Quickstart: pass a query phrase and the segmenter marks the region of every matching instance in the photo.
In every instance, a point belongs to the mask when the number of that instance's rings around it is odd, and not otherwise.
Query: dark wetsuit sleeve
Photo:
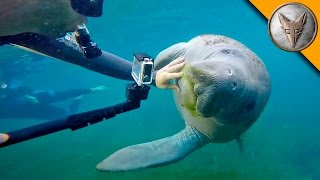
[[[74,10],[79,13],[86,16],[94,17],[98,17],[102,16],[103,10],[103,1],[105,0],[69,0],[71,1],[71,5]]]
[[[37,91],[32,94],[32,96],[36,97],[39,102],[44,104],[48,104],[56,102],[74,98],[83,95],[88,94],[92,92],[90,88],[85,88],[87,89],[78,89],[62,91],[52,91],[54,90],[48,91]]]
[[[133,81],[131,74],[132,63],[122,58],[110,53],[103,51],[102,55],[96,58],[92,59],[86,59],[78,47],[69,39],[65,39],[69,36],[57,39],[51,38],[44,36],[28,33],[24,33],[26,34],[21,34],[14,39],[13,44],[19,45],[36,51],[61,60],[84,67],[91,70],[114,78],[126,80]]]

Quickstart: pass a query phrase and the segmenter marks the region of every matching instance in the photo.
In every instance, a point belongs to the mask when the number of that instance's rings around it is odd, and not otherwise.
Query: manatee
[[[155,63],[155,69],[160,69],[178,57],[184,57],[186,63],[183,69],[183,76],[175,82],[180,87],[181,91],[174,91],[174,97],[176,105],[186,125],[183,130],[172,136],[146,143],[126,147],[114,153],[98,164],[97,169],[103,171],[126,171],[144,168],[167,165],[178,161],[184,158],[192,152],[200,148],[209,143],[225,143],[233,140],[237,140],[241,149],[241,137],[256,121],[267,104],[271,91],[271,84],[269,76],[265,66],[258,56],[244,45],[237,41],[228,37],[217,35],[209,34],[195,37],[188,42],[184,42],[176,44],[160,52],[156,58]]]
[[[59,37],[64,35],[64,33],[74,31],[77,27],[77,25],[81,24],[86,23],[86,17],[74,11],[71,5],[70,0],[0,0],[0,21],[1,27],[0,32],[0,36],[5,36],[14,35],[25,32],[29,32],[36,33],[53,37]]]

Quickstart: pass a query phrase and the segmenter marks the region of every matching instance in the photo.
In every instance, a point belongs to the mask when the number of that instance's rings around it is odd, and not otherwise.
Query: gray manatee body
[[[239,140],[241,135],[256,121],[266,105],[270,95],[271,89],[271,85],[269,76],[264,64],[252,51],[239,42],[230,38],[224,36],[207,34],[195,37],[188,42],[176,44],[159,53],[155,61],[155,68],[160,69],[175,59],[182,56],[184,57],[186,64],[183,70],[184,73],[182,77],[176,81],[182,91],[174,91],[175,104],[186,124],[186,128],[173,136],[146,143],[131,146],[121,149],[110,156],[97,165],[97,170],[108,171],[125,171],[143,168],[165,165],[175,162],[182,159],[192,152],[208,143],[224,143],[235,139]]]

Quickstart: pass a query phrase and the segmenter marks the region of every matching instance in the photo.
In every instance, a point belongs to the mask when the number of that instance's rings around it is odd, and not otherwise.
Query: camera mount
[[[127,99],[125,102],[117,104],[113,106],[103,108],[85,112],[71,115],[64,119],[60,119],[21,129],[7,133],[5,133],[9,135],[9,140],[1,144],[0,143],[0,148],[4,147],[25,141],[35,138],[53,133],[67,129],[74,131],[105,120],[112,118],[119,114],[140,108],[141,100],[147,100],[150,87],[146,85],[139,86],[135,83],[128,83],[126,88],[126,92],[125,94]]]

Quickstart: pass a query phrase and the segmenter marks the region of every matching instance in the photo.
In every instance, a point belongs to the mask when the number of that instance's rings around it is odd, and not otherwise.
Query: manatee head
[[[265,67],[257,56],[244,46],[234,40],[220,36],[201,36],[188,42],[188,46],[183,47],[186,49],[184,55],[187,64],[183,70],[184,74],[182,78],[177,81],[181,91],[174,93],[177,107],[182,115],[185,122],[198,130],[204,134],[213,142],[226,142],[238,137],[243,133],[255,122],[267,103],[270,93],[270,79]]]

